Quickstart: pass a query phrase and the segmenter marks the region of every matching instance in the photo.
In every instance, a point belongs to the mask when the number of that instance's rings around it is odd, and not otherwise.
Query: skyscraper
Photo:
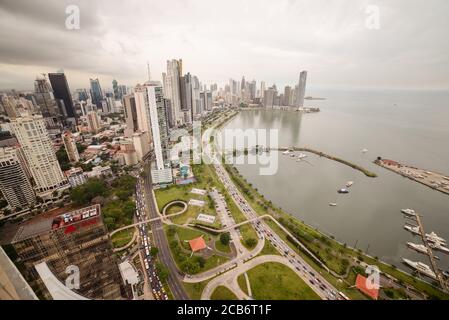
[[[272,87],[271,87],[264,91],[264,106],[267,108],[271,108],[273,107],[275,102],[276,90]]]
[[[182,77],[181,78],[181,109],[183,113],[184,117],[183,116],[184,123],[191,123],[192,121],[193,116],[192,111],[192,78],[190,74],[191,73],[188,73]]]
[[[11,126],[15,135],[21,146],[34,181],[36,194],[45,199],[53,198],[52,192],[59,191],[68,187],[67,181],[64,177],[57,159],[48,133],[42,115],[32,115],[28,114],[21,117],[16,118],[11,121]]]
[[[147,86],[148,94],[148,100],[149,104],[148,107],[150,115],[151,131],[153,142],[154,151],[156,160],[156,166],[158,170],[164,169],[165,162],[168,158],[168,131],[166,119],[165,114],[165,106],[164,102],[162,86],[158,85],[151,85]]]
[[[170,100],[171,110],[172,122],[175,127],[183,123],[181,108],[181,98],[180,81],[180,77],[182,73],[182,60],[180,59],[178,60],[175,59],[167,61],[167,73],[165,77],[165,97]]]
[[[291,87],[289,86],[285,86],[284,90],[283,101],[283,105],[286,106],[290,106],[291,104],[291,95],[292,97],[291,91]]]
[[[8,203],[13,209],[18,208],[25,208],[34,204],[36,198],[33,189],[26,173],[24,160],[20,153],[21,153],[20,147],[6,147],[4,148],[0,148],[0,189]]]
[[[98,133],[98,132],[100,128],[100,122],[99,117],[96,111],[91,111],[87,113],[87,120],[89,132],[94,134]]]
[[[63,141],[68,158],[70,162],[74,163],[78,162],[80,158],[76,145],[73,135],[71,131],[67,131],[63,133]]]
[[[35,89],[34,94],[36,102],[40,109],[42,114],[45,118],[58,116],[61,114],[59,110],[51,87],[45,77],[41,78],[37,78],[35,81]]]
[[[125,135],[127,137],[131,137],[134,132],[138,130],[137,115],[135,99],[134,95],[126,95],[122,98],[124,110],[126,124]]]
[[[119,100],[121,99],[121,95],[120,97],[119,92],[118,83],[114,78],[112,82],[113,87],[114,99]]]
[[[297,105],[298,109],[303,107],[304,106],[304,102],[306,83],[307,75],[307,71],[302,71],[300,74],[298,86],[297,103]]]
[[[50,82],[54,92],[54,96],[64,116],[66,116],[68,121],[74,123],[76,122],[76,114],[75,112],[71,94],[65,74],[61,72],[57,73],[50,73],[48,74]]]
[[[96,105],[98,109],[102,109],[102,102],[104,98],[103,92],[100,85],[98,78],[94,79],[90,79],[91,94],[92,102],[92,103]]]

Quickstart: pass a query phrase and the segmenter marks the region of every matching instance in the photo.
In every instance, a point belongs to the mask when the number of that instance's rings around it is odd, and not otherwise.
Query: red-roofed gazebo
[[[194,239],[188,241],[191,248],[192,252],[196,252],[202,250],[206,248],[206,243],[202,236],[201,236]]]
[[[363,293],[375,300],[379,299],[378,298],[379,292],[379,288],[368,288],[368,283],[367,278],[359,274],[358,273],[356,280],[356,287]]]

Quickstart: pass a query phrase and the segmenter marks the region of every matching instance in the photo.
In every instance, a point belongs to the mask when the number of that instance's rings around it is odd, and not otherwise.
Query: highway
[[[169,270],[168,283],[175,300],[188,300],[189,298],[182,284],[181,280],[184,275],[179,271],[171,254],[167,238],[163,228],[163,224],[160,218],[157,207],[152,188],[151,174],[149,174],[149,170],[147,170],[148,174],[146,174],[144,179],[139,178],[144,184],[139,193],[139,197],[143,198],[151,221],[150,224],[153,236],[154,245],[158,248],[158,256],[160,260]]]
[[[147,286],[148,284],[147,280],[151,283],[149,285],[152,292],[153,297],[158,300],[167,300],[168,297],[158,276],[156,272],[156,267],[154,259],[150,253],[151,248],[151,244],[148,235],[147,228],[146,224],[140,224],[138,227],[139,231],[140,249],[140,256],[143,261],[146,283]],[[145,196],[142,191],[143,189],[143,182],[140,178],[136,185],[136,212],[137,220],[141,221],[146,219],[145,200]]]

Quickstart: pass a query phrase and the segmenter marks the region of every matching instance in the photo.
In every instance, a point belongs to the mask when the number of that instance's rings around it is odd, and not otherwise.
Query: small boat
[[[307,155],[303,153],[300,153],[297,158],[299,159],[303,159],[307,157]]]
[[[427,240],[436,243],[434,242],[438,242],[444,244],[446,243],[446,240],[444,238],[440,237],[434,232],[433,231],[429,234],[426,234],[426,236]]]
[[[429,266],[421,262],[417,262],[413,261],[403,258],[403,262],[420,273],[421,273],[431,278],[436,279],[436,275],[435,274]]]
[[[345,194],[349,193],[349,190],[344,188],[340,189],[337,191],[337,192],[341,194]]]
[[[419,226],[406,225],[405,224],[404,229],[414,234],[419,235],[420,235],[420,233]]]
[[[346,183],[346,187],[348,187],[348,188],[352,186],[354,183],[353,181],[349,181]]]
[[[292,153],[291,152],[290,157],[295,157],[295,155],[296,154]]]
[[[411,216],[416,216],[416,214],[414,210],[412,209],[401,209],[401,212],[404,214]]]
[[[337,206],[337,203],[331,203],[333,202],[329,203],[329,206],[333,206],[333,207]]]
[[[368,152],[368,149],[364,148],[363,150],[362,148],[362,153],[364,153]]]
[[[285,151],[281,154],[286,155],[287,155],[291,152],[288,150]]]

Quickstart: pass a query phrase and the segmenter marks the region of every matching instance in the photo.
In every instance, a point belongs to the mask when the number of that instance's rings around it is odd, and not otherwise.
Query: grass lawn
[[[215,242],[215,248],[219,251],[225,253],[230,253],[231,251],[231,249],[229,245],[230,244],[226,245],[222,244],[218,236],[218,238]]]
[[[265,255],[280,255],[280,254],[276,248],[269,242],[271,241],[265,240],[264,246],[262,250],[259,254],[258,256]]]
[[[190,262],[197,262],[199,257],[196,255],[191,256],[190,247],[187,241],[202,235],[206,242],[212,239],[216,241],[217,238],[205,232],[188,228],[172,225],[170,226],[164,226],[165,229],[172,255],[179,268],[185,272],[192,274],[200,273],[213,268],[229,260],[229,259],[217,255],[213,255],[204,260],[204,265],[190,272],[185,269],[186,265]]]
[[[269,262],[257,266],[247,272],[250,282],[253,297],[257,300],[320,300],[319,296],[300,278],[296,274],[294,271],[280,263],[273,262]]]
[[[248,296],[248,289],[246,281],[244,274],[242,274],[238,276],[237,281],[239,285],[239,286],[243,292],[245,292]]]
[[[128,228],[130,229],[123,230],[114,234],[111,238],[114,248],[118,248],[124,246],[130,242],[133,236],[134,231],[135,233],[135,228]]]
[[[218,286],[214,291],[211,296],[211,300],[237,300],[237,298],[233,292],[226,287],[224,286]]]
[[[195,300],[199,300],[203,291],[205,287],[211,279],[209,279],[204,281],[196,283],[191,283],[183,282],[183,285],[190,299]]]

